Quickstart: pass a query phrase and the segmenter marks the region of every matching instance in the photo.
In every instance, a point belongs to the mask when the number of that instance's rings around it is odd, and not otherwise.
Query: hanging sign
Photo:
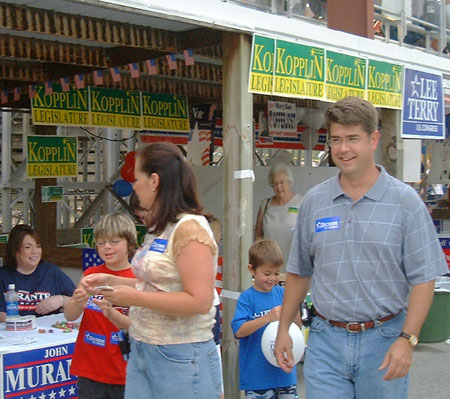
[[[178,96],[166,94],[147,93],[143,92],[142,95],[142,101],[143,129],[157,131],[165,131],[188,132],[190,131],[189,120],[188,101],[186,96]]]
[[[296,110],[295,104],[293,103],[274,101],[268,101],[268,122],[269,136],[290,137],[298,138],[297,131],[297,126],[295,122]]]
[[[395,109],[402,109],[402,95],[403,73],[403,67],[402,65],[373,60],[369,59],[367,87],[368,99],[374,106],[379,107]]]
[[[404,89],[404,94],[402,112],[402,127],[401,138],[408,138],[435,139],[445,139],[444,101],[443,96],[443,86],[442,75],[438,75],[431,73],[405,68]]]
[[[54,83],[52,86],[53,90],[53,94],[47,96],[45,93],[44,85],[35,85],[36,96],[31,100],[32,110],[33,125],[54,125],[77,126],[90,126],[90,121],[88,89],[76,90],[72,85],[72,89],[64,93],[60,84]]]
[[[78,167],[77,156],[78,152],[77,143],[77,137],[47,136],[27,136],[27,147],[28,151],[27,160],[27,178],[72,177],[78,175]]]
[[[326,100],[335,102],[348,96],[355,96],[366,100],[366,67],[367,59],[326,50]]]
[[[273,94],[282,96],[317,99],[323,99],[325,82],[324,76],[325,66],[325,53],[324,49],[294,43],[281,40],[276,41],[274,85]]]
[[[134,91],[110,89],[97,87],[90,87],[91,114],[91,126],[100,127],[104,127],[139,130],[141,129],[141,114],[140,93]]]
[[[254,35],[253,38],[253,42],[251,59],[249,85],[249,92],[265,94],[272,94],[273,86],[273,76],[275,43],[275,39]]]

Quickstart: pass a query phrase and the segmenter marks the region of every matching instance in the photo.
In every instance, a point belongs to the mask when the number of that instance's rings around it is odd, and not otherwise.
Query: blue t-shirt
[[[274,366],[267,361],[262,351],[261,344],[262,335],[267,325],[248,336],[240,339],[239,346],[239,369],[240,383],[239,388],[242,390],[258,390],[280,388],[296,385],[297,379],[297,375],[295,366],[291,373],[286,373],[280,368]],[[244,323],[261,317],[270,312],[274,307],[282,305],[284,292],[284,288],[279,286],[274,286],[271,292],[261,292],[256,290],[252,287],[243,292],[240,296],[237,303],[234,317],[231,324],[234,335]]]
[[[19,297],[19,315],[36,315],[35,308],[39,302],[53,295],[59,295],[72,296],[75,286],[71,279],[55,265],[49,262],[41,261],[34,272],[28,275],[24,275],[16,270],[4,267],[0,267],[0,312],[6,312],[6,304],[4,294],[7,292],[9,284],[14,284]],[[58,309],[51,313],[60,313]]]

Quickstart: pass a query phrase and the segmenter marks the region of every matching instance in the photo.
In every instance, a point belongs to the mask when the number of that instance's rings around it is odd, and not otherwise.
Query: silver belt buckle
[[[348,332],[351,333],[359,333],[361,331],[366,331],[364,323],[354,322],[348,322],[345,327]],[[351,324],[352,325],[359,325],[361,326],[361,330],[359,331],[354,331],[350,329]]]

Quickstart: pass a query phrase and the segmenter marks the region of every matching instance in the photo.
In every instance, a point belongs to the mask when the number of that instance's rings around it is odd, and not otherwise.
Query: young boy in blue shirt
[[[249,250],[249,263],[248,268],[254,280],[253,286],[243,292],[238,300],[234,317],[231,324],[232,329],[236,338],[240,339],[239,350],[239,363],[240,389],[245,391],[245,399],[293,399],[297,398],[296,384],[297,380],[296,372],[286,373],[280,368],[274,366],[266,360],[261,347],[261,340],[263,332],[268,324],[279,319],[284,292],[284,288],[278,285],[283,261],[281,249],[274,240],[258,240],[253,243]]]

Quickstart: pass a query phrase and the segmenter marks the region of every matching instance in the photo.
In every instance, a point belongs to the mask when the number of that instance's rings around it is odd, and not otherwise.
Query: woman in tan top
[[[219,360],[211,330],[214,323],[215,309],[213,305],[214,280],[217,266],[217,247],[207,220],[202,214],[202,207],[198,199],[196,181],[192,168],[188,165],[179,149],[174,144],[158,143],[145,146],[137,151],[134,189],[142,206],[150,212],[146,220],[149,230],[144,242],[132,260],[132,268],[137,278],[130,284],[131,279],[122,279],[115,276],[95,274],[84,279],[83,284],[93,291],[97,285],[110,285],[114,289],[110,291],[103,291],[104,297],[116,305],[130,306],[130,322],[131,351],[127,371],[125,399],[145,398],[154,399],[183,397],[183,399],[208,399],[219,398],[221,393],[221,375],[219,367]]]

